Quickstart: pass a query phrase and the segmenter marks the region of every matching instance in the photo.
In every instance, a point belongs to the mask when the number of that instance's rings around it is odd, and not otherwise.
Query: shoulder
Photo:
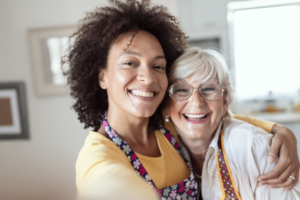
[[[225,146],[229,146],[235,152],[244,153],[242,152],[246,153],[246,151],[251,152],[255,154],[260,151],[268,151],[270,147],[272,136],[273,135],[268,133],[262,129],[245,122],[239,120],[233,119],[230,121],[226,120],[224,124],[224,129],[223,127],[224,133],[224,142]]]
[[[80,160],[80,158],[88,155],[90,157],[96,153],[98,158],[102,156],[99,155],[103,155],[107,154],[113,157],[119,157],[125,154],[110,140],[104,136],[97,132],[91,131],[90,131],[80,152],[79,153],[78,160]]]
[[[226,122],[224,128],[223,140],[226,154],[228,161],[232,171],[235,175],[236,179],[241,180],[238,184],[244,185],[245,188],[251,187],[255,187],[257,183],[256,178],[260,175],[267,173],[273,169],[277,161],[273,163],[267,163],[267,155],[270,148],[271,141],[272,135],[259,128],[238,120],[233,120],[230,122]],[[251,182],[250,186],[247,184],[245,185],[241,182]]]
[[[235,119],[231,119],[233,120],[227,120],[225,121],[223,131],[224,129],[224,136],[229,137],[227,138],[233,139],[237,137],[243,140],[245,140],[251,138],[255,139],[259,139],[266,138],[263,140],[269,140],[272,138],[272,134],[270,134],[264,130],[258,127],[252,125],[246,122]]]
[[[85,141],[84,145],[79,154],[76,166],[76,183],[78,192],[78,196],[81,199],[142,199],[146,194],[147,199],[156,199],[156,194],[152,188],[135,172],[126,156],[114,143],[104,136],[96,132],[91,131]]]
[[[100,134],[96,132],[90,131],[89,135],[88,135],[82,148],[79,153],[76,163],[76,181],[78,189],[85,183],[89,181],[93,177],[97,174],[97,177],[104,176],[108,173],[112,172],[121,171],[124,167],[130,169],[131,166],[129,161],[125,154],[111,141],[107,138]]]

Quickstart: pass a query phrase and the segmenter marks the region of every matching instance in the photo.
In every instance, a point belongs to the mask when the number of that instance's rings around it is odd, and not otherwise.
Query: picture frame
[[[77,27],[76,25],[72,25],[68,26],[55,27],[41,28],[37,28],[28,30],[28,43],[34,81],[34,89],[36,96],[41,97],[53,96],[62,95],[66,95],[70,93],[68,88],[66,84],[66,78],[62,76],[62,72],[59,66],[60,64],[61,58],[64,54],[64,52],[59,52],[60,54],[58,56],[58,51],[61,50],[62,46],[58,47],[59,50],[57,50],[53,53],[53,52],[47,44],[49,44],[49,40],[54,39],[61,42],[63,38],[64,41],[69,40],[69,36],[70,36],[76,31]],[[57,83],[53,82],[52,75],[53,69],[53,61],[56,65],[56,73],[60,73],[60,79],[64,79],[64,82]],[[51,55],[51,51],[56,57],[54,61]]]
[[[0,82],[0,140],[15,139],[29,139],[29,130],[28,117],[27,108],[26,91],[24,82]]]

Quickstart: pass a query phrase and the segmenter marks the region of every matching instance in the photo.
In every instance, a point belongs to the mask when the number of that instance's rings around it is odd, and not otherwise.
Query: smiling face
[[[165,94],[168,83],[166,73],[166,61],[162,47],[156,37],[145,31],[140,30],[135,36],[131,45],[130,42],[132,33],[127,33],[120,35],[109,51],[107,69],[100,72],[99,77],[100,87],[107,90],[109,107],[108,110],[125,116],[132,115],[138,117],[149,117],[154,114],[155,111],[161,102]]]
[[[180,101],[170,99],[169,106],[170,112],[170,116],[177,130],[183,138],[196,139],[204,139],[211,138],[215,132],[220,122],[222,117],[226,114],[227,109],[224,94],[221,99],[212,101],[204,100],[199,94],[198,90],[194,90],[192,95],[186,100]],[[204,83],[203,84],[203,80],[198,80],[191,83],[191,77],[181,80],[175,80],[172,84],[188,84],[194,87],[198,87],[206,84],[212,84],[210,83],[218,84],[218,81],[216,79],[210,80]]]

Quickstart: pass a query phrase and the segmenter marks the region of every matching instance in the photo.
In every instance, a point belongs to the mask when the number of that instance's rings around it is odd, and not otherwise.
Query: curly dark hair
[[[166,7],[162,6],[154,6],[150,5],[150,0],[142,0],[141,2],[134,0],[118,1],[120,0],[108,0],[110,6],[96,8],[93,12],[88,12],[83,20],[81,20],[78,30],[69,38],[76,38],[69,54],[65,56],[66,60],[62,63],[69,63],[69,68],[64,71],[71,89],[70,95],[76,100],[72,108],[78,113],[78,119],[84,123],[84,128],[92,127],[96,132],[100,127],[105,113],[108,109],[108,99],[107,92],[99,86],[98,75],[102,69],[106,69],[109,50],[111,46],[120,35],[124,33],[132,33],[131,43],[138,30],[144,30],[154,35],[160,43],[163,49],[167,62],[167,71],[176,58],[182,54],[187,44],[185,35],[180,28],[177,19],[168,12]],[[161,110],[163,106],[161,104],[154,114],[150,117],[149,124],[149,129],[154,130],[158,128],[162,125],[162,117]]]

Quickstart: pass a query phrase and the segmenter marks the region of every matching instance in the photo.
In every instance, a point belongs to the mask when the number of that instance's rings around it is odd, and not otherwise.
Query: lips
[[[146,91],[134,90],[129,91],[135,96],[144,97],[153,97],[155,94],[155,92],[151,92],[147,91],[146,93]]]
[[[140,90],[134,89],[136,90],[128,90],[129,94],[135,99],[139,101],[146,102],[151,102],[155,100],[158,93],[154,92],[155,91]]]
[[[193,122],[197,122],[195,123],[199,122],[200,123],[205,121],[209,115],[209,113],[203,113],[199,114],[183,114],[184,118],[188,121]]]

